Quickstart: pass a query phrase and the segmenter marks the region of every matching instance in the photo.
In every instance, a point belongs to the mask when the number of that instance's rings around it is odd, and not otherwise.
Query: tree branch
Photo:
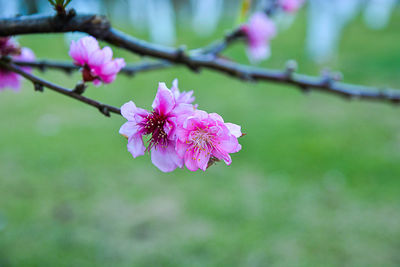
[[[6,36],[22,34],[43,33],[55,33],[79,31],[87,33],[97,38],[140,55],[144,55],[166,60],[173,63],[183,64],[195,71],[205,68],[217,71],[247,81],[269,81],[277,83],[295,86],[304,91],[311,90],[315,90],[345,97],[350,99],[354,98],[361,99],[395,103],[400,104],[400,93],[392,90],[387,90],[383,91],[378,88],[339,83],[330,77],[314,77],[294,74],[293,71],[283,70],[272,70],[250,67],[245,65],[234,63],[225,59],[217,58],[212,54],[208,54],[188,53],[182,48],[177,49],[153,44],[135,38],[112,28],[109,22],[104,16],[94,15],[78,15],[71,17],[45,16],[41,15],[34,15],[15,18],[5,19],[0,19],[0,36]]]
[[[40,69],[38,70],[44,71],[47,69],[56,69],[64,71],[67,73],[72,73],[70,72],[78,70],[82,67],[77,66],[70,62],[66,61],[38,60],[40,61],[29,61],[13,60],[13,63],[19,66],[25,66]],[[165,68],[172,66],[172,64],[166,61],[157,61],[155,62],[143,62],[129,65],[123,68],[120,72],[131,76],[139,72],[143,72],[148,71]]]
[[[121,115],[120,109],[116,107],[104,104],[95,100],[89,98],[77,93],[73,90],[67,89],[47,81],[37,77],[23,70],[15,64],[11,62],[7,62],[3,59],[4,60],[0,60],[0,67],[7,69],[11,71],[19,74],[25,78],[31,81],[34,85],[35,90],[39,91],[43,91],[43,87],[46,87],[54,91],[72,98],[97,108],[104,115],[110,117],[110,112]]]

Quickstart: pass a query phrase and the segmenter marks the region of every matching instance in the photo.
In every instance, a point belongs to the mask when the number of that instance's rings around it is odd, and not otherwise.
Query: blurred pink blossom
[[[10,56],[14,60],[29,61],[33,61],[35,58],[35,56],[31,49],[27,48],[21,48],[16,41],[8,37],[0,38],[0,56]],[[5,69],[0,68],[0,91],[5,89],[7,87],[11,88],[15,91],[18,91],[20,87],[21,76],[15,73]],[[32,69],[28,67],[21,67],[23,70],[28,72]]]
[[[177,129],[177,140],[176,149],[179,156],[183,159],[186,166],[189,170],[194,171],[200,168],[205,171],[212,156],[220,160],[224,160],[227,165],[230,165],[232,161],[229,153],[233,153],[237,152],[241,149],[241,145],[238,142],[238,138],[242,135],[240,126],[230,123],[224,123],[222,117],[215,113],[211,113],[209,114],[204,111],[196,110],[192,115],[187,117]]]
[[[248,47],[248,55],[251,61],[260,61],[269,57],[270,55],[270,49],[269,42],[276,34],[276,28],[274,23],[267,15],[262,12],[257,12],[251,17],[247,25],[242,26],[242,30],[247,37]]]
[[[82,74],[84,82],[88,82],[93,81],[94,85],[98,86],[102,83],[112,83],[115,79],[118,72],[126,65],[124,59],[120,58],[112,59],[113,54],[111,48],[106,46],[102,49],[100,49],[98,42],[93,36],[86,36],[77,41],[72,41],[70,48],[69,55],[73,58],[75,65],[82,66]]]
[[[280,0],[280,4],[283,10],[287,12],[292,13],[297,12],[301,7],[304,4],[305,0]]]
[[[174,94],[166,87],[165,83],[159,83],[158,91],[152,105],[153,109],[152,112],[139,108],[131,101],[125,104],[121,108],[121,113],[128,121],[121,127],[119,133],[128,138],[128,150],[134,158],[143,155],[145,151],[151,151],[151,159],[154,165],[164,172],[170,172],[178,168],[183,168],[183,159],[179,158],[175,150],[177,122],[179,116],[193,113],[193,105],[182,103],[178,104],[175,99]],[[148,148],[144,147],[143,136],[150,136]]]

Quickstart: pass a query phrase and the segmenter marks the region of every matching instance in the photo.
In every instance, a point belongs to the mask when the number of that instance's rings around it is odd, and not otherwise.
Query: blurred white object
[[[14,1],[6,0],[0,0],[0,17],[12,17],[16,16],[19,12],[20,6],[19,1],[13,0]]]
[[[309,0],[307,28],[307,51],[311,58],[317,62],[322,63],[331,59],[336,52],[340,38],[342,30],[347,23],[356,15],[360,8],[361,0]]]
[[[292,25],[295,21],[297,13],[289,13],[291,14],[285,13],[278,13],[275,17],[274,19],[279,29],[278,33],[280,31],[288,30]]]
[[[364,20],[367,26],[373,29],[381,29],[387,26],[391,16],[391,14],[395,7],[397,1],[395,0],[370,0],[367,5],[364,14]]]
[[[38,10],[39,13],[44,14],[54,14],[54,12],[55,12],[53,8],[48,1],[49,0],[38,0],[37,4]]]
[[[191,0],[192,7],[192,11],[193,15],[192,25],[194,30],[198,35],[202,36],[206,36],[212,34],[216,28],[219,20],[221,16],[222,9],[224,5],[223,0]]]
[[[147,25],[147,21],[146,12],[143,11],[147,9],[147,0],[128,0],[127,5],[128,3],[128,7],[129,19],[135,29],[142,30],[142,31],[146,29]]]
[[[147,12],[148,22],[151,39],[155,43],[167,45],[171,45],[175,43],[176,36],[175,29],[175,13],[172,4],[170,0],[148,0],[147,7]]]
[[[74,0],[69,3],[68,8],[74,8],[77,12],[83,14],[98,14],[102,12],[100,11],[103,11],[102,1],[94,0]]]

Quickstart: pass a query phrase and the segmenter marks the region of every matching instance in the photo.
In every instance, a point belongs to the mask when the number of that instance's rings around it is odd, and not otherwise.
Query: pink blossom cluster
[[[248,23],[241,27],[242,31],[247,37],[248,49],[247,48],[248,55],[250,60],[254,62],[260,61],[269,57],[270,55],[270,48],[269,43],[271,39],[275,37],[276,33],[276,27],[274,22],[263,12],[258,12],[253,14]]]
[[[0,37],[0,56],[9,56],[13,60],[29,61],[33,61],[35,57],[31,49],[24,47],[21,48],[17,42],[13,39],[9,37]],[[1,91],[8,87],[14,90],[14,91],[18,91],[20,87],[20,83],[22,77],[14,72],[8,71],[10,70],[0,68],[0,91]],[[28,72],[32,69],[28,67],[22,67],[23,70]]]
[[[101,49],[96,39],[91,36],[86,36],[77,41],[72,41],[71,44],[69,54],[73,59],[75,65],[82,67],[82,76],[84,82],[92,82],[96,87],[103,83],[108,84],[114,81],[118,72],[126,65],[124,59],[120,58],[112,59],[113,53],[110,47],[105,47]]]
[[[200,169],[204,171],[208,168],[210,162],[223,159],[228,166],[232,162],[230,154],[237,152],[242,148],[237,139],[242,135],[240,126],[230,123],[225,123],[221,116],[215,113],[210,113],[200,110],[192,104],[194,100],[193,91],[180,93],[177,82],[175,78],[171,90],[163,83],[159,83],[158,89],[150,111],[137,107],[134,102],[130,101],[121,107],[121,113],[128,121],[120,128],[119,133],[128,139],[127,148],[134,158],[143,155],[148,150],[151,154],[152,163],[163,172],[170,172],[185,165],[189,170],[194,171]],[[143,140],[145,136],[148,141],[146,148]]]

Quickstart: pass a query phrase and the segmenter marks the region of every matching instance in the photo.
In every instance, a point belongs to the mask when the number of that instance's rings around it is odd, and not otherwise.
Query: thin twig
[[[87,104],[96,107],[100,112],[106,116],[110,117],[110,112],[117,114],[122,114],[119,108],[113,106],[107,105],[97,101],[84,96],[77,93],[72,90],[64,88],[53,83],[47,81],[25,71],[15,64],[11,62],[7,62],[3,60],[0,60],[0,67],[4,68],[19,74],[32,82],[35,86],[35,90],[39,91],[43,91],[43,87],[46,87],[54,91],[70,97]]]
[[[196,49],[191,51],[191,54],[199,54],[212,55],[216,56],[236,41],[243,39],[244,35],[243,32],[240,27],[225,35],[225,36],[222,40],[216,41],[207,46],[203,48]]]
[[[66,19],[55,16],[34,15],[5,19],[0,19],[0,36],[6,36],[22,34],[43,33],[56,33],[78,31],[87,33],[97,38],[140,55],[144,55],[166,60],[170,62],[185,65],[194,71],[198,71],[202,68],[215,70],[246,81],[257,81],[255,80],[268,81],[295,86],[302,90],[315,90],[345,97],[351,99],[355,98],[360,99],[395,103],[400,104],[400,95],[399,91],[387,90],[384,91],[378,88],[339,83],[328,77],[313,77],[302,75],[289,74],[284,70],[270,70],[259,68],[255,68],[240,64],[234,63],[225,59],[217,58],[213,55],[194,54],[188,53],[182,48],[175,49],[146,42],[123,33],[111,27],[110,23],[104,16],[94,15],[79,15]]]
[[[280,8],[279,0],[266,0],[264,4],[264,13],[269,16],[271,16],[275,14]]]

